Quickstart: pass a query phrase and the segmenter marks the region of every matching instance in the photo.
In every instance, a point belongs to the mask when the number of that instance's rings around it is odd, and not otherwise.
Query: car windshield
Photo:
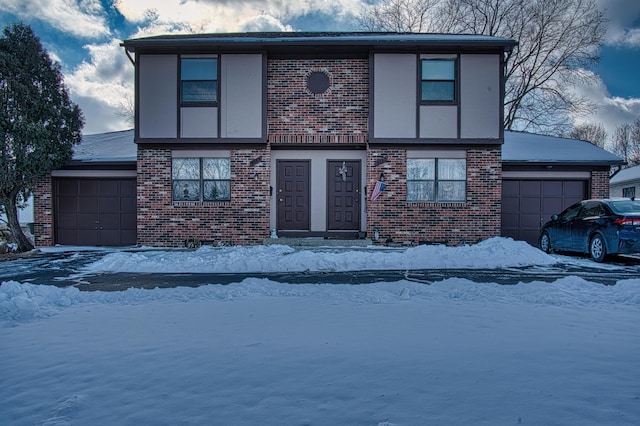
[[[611,201],[609,204],[613,211],[618,214],[624,214],[635,213],[640,214],[640,200],[617,200],[615,201]]]

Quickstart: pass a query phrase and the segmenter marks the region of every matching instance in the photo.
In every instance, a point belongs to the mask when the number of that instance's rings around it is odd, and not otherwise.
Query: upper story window
[[[230,200],[230,158],[173,158],[172,167],[172,175],[173,201],[225,201]]]
[[[181,100],[182,104],[207,104],[209,105],[218,103],[218,59],[213,57],[199,58],[198,57],[188,58],[182,57],[180,63],[181,95]]]
[[[421,64],[421,101],[426,102],[454,102],[457,100],[456,87],[456,59],[422,59]]]
[[[407,159],[407,201],[412,202],[464,202],[466,199],[466,159],[458,158],[418,158],[414,159]]]

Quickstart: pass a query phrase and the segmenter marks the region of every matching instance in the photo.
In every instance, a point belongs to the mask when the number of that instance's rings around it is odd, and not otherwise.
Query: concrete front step
[[[372,245],[372,240],[367,238],[363,239],[326,239],[322,237],[289,238],[282,237],[280,238],[268,238],[263,240],[263,245],[273,245],[275,244],[286,245],[294,247],[310,247],[329,246],[352,247],[364,247]]]

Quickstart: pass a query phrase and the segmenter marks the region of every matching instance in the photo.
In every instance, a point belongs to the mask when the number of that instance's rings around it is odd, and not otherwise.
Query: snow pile
[[[621,281],[613,287],[589,282],[577,277],[567,277],[551,283],[535,282],[508,286],[491,283],[475,283],[464,279],[452,278],[429,285],[408,281],[355,285],[343,284],[283,284],[264,279],[251,278],[232,285],[208,285],[197,288],[185,287],[149,290],[131,288],[121,292],[82,292],[75,287],[67,288],[19,283],[14,281],[4,282],[0,287],[0,320],[22,321],[48,317],[66,308],[76,305],[137,305],[155,302],[185,303],[205,300],[232,301],[260,297],[299,297],[338,302],[347,300],[352,303],[363,304],[396,303],[403,300],[417,299],[426,300],[455,300],[473,302],[499,302],[509,304],[524,304],[550,306],[577,306],[592,307],[608,305],[623,305],[640,306],[640,280]]]
[[[127,272],[218,273],[319,271],[323,272],[369,270],[398,270],[511,267],[533,265],[550,265],[558,263],[557,258],[552,257],[522,241],[517,241],[507,238],[492,238],[471,246],[448,247],[443,245],[423,246],[394,250],[375,248],[364,250],[332,249],[299,250],[283,245],[240,247],[215,247],[205,246],[193,252],[185,251],[148,251],[131,254],[122,252],[111,253],[86,268],[87,272]]]
[[[77,298],[79,291],[75,288],[69,288],[63,289],[53,286],[22,284],[15,281],[3,282],[0,286],[0,319],[12,319],[17,320],[39,318],[48,316],[63,307],[68,307],[77,302]]]

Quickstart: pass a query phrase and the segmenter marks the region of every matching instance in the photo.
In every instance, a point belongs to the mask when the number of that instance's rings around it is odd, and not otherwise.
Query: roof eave
[[[592,160],[582,161],[578,160],[568,161],[562,161],[544,160],[540,161],[524,160],[504,160],[503,158],[502,162],[503,164],[520,166],[521,165],[554,166],[613,166],[620,165],[624,164],[624,161],[612,160]]]
[[[357,47],[365,49],[388,48],[415,49],[419,48],[474,49],[493,49],[509,52],[518,44],[515,40],[499,38],[491,39],[473,39],[473,37],[464,38],[453,35],[449,38],[426,40],[428,39],[402,38],[401,33],[396,36],[390,34],[385,36],[357,36],[329,37],[323,36],[267,38],[253,37],[224,38],[208,37],[181,37],[132,39],[123,41],[120,45],[130,52],[134,52],[138,49],[152,51],[161,51],[181,49],[198,49],[202,48],[228,50],[271,49],[301,47],[319,47],[352,48]]]

